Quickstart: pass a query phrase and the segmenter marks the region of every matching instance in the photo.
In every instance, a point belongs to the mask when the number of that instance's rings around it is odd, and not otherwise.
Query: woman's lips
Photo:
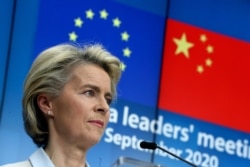
[[[92,120],[88,121],[88,122],[99,127],[103,127],[104,126],[104,122],[100,120]]]

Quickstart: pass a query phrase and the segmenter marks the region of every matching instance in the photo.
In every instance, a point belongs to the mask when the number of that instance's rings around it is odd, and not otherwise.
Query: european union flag
[[[120,3],[129,3],[129,1],[125,2],[101,1],[84,1],[80,0],[68,1],[67,0],[55,1],[41,0],[35,47],[35,52],[36,56],[42,50],[50,46],[68,41],[80,43],[91,43],[96,42],[101,43],[112,53],[121,59],[123,63],[123,75],[118,88],[118,93],[120,98],[149,106],[156,106],[161,62],[161,56],[164,34],[165,16],[146,9],[149,8],[144,4],[136,6],[126,6]],[[163,4],[162,11],[166,9],[166,1],[162,1],[156,2]],[[146,3],[153,4],[151,0]]]

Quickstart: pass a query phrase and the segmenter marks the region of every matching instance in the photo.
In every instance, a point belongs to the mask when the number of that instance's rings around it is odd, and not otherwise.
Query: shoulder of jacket
[[[32,167],[31,162],[30,164],[29,160],[25,160],[27,161],[23,161],[14,163],[8,164],[1,166],[0,167]]]

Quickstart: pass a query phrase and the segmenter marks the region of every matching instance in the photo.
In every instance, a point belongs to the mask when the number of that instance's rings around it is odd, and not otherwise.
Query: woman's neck
[[[83,149],[78,148],[75,146],[61,145],[58,143],[49,143],[45,149],[45,151],[55,166],[56,167],[85,167],[86,153],[86,151],[81,150]]]

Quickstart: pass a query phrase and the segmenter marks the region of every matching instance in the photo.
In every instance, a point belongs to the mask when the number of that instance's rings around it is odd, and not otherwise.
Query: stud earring
[[[51,115],[51,111],[50,110],[46,113],[49,115]]]

